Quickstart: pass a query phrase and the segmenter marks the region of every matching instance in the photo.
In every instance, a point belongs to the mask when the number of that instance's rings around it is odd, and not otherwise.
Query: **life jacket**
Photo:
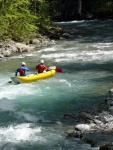
[[[38,73],[43,73],[45,69],[46,71],[47,69],[47,67],[45,65],[41,64],[40,64],[36,66],[36,68],[38,71]]]
[[[43,66],[44,65],[40,64],[36,66],[36,68],[38,71],[38,73],[42,73],[44,70]]]
[[[22,68],[21,66],[19,69],[19,71],[20,75],[24,75],[25,73],[25,72]]]

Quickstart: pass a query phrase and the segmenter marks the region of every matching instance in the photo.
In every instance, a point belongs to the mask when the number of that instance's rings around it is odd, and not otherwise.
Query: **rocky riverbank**
[[[27,52],[34,51],[40,48],[41,47],[45,47],[49,45],[54,44],[59,40],[63,40],[73,37],[73,35],[75,32],[70,31],[72,30],[59,29],[61,30],[54,29],[52,29],[45,32],[47,32],[46,34],[48,35],[44,36],[43,36],[39,34],[37,34],[36,38],[30,39],[29,42],[16,42],[11,40],[7,40],[2,42],[0,42],[0,58],[8,57],[12,55],[13,54],[19,52],[17,53]]]
[[[3,42],[0,43],[0,58],[12,56],[11,55],[18,52],[19,53],[25,52],[34,51],[38,48],[49,45],[50,44],[54,44],[57,42],[54,40],[50,40],[50,39],[46,37],[42,37],[40,34],[39,37],[32,39],[29,43],[29,44],[24,43],[26,42],[19,43],[21,42],[16,42],[11,40],[7,40]]]
[[[93,147],[99,150],[113,150],[113,113],[113,89],[111,89],[108,93],[108,94],[107,98],[103,101],[103,103],[93,106],[86,110],[85,109],[81,111],[77,114],[65,114],[64,117],[66,119],[75,119],[75,124],[73,128],[66,131],[67,137],[70,138],[79,138],[86,143],[88,143]]]

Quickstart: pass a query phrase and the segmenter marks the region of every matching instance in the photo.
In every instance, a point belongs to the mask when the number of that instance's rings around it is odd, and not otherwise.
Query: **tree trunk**
[[[78,10],[78,13],[81,17],[82,11],[82,0],[78,0],[78,8],[77,6]]]

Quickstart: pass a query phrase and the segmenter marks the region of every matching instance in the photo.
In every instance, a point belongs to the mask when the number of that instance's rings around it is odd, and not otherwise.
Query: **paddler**
[[[24,62],[22,62],[20,67],[16,70],[15,75],[16,77],[19,72],[20,77],[21,76],[26,76],[26,73],[24,72],[29,71],[29,68],[26,67],[26,63]]]
[[[44,63],[44,60],[40,60],[40,65],[39,63],[36,67],[37,72],[38,70],[38,73],[42,73],[50,70]]]

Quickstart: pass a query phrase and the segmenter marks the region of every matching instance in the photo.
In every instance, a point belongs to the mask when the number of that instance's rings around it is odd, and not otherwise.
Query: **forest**
[[[15,41],[23,41],[30,38],[35,37],[37,33],[45,34],[45,29],[48,29],[52,27],[52,22],[55,21],[65,21],[78,20],[105,19],[112,19],[113,17],[113,1],[111,0],[69,0],[20,0],[0,0],[0,41],[6,40],[7,39],[11,39]]]

